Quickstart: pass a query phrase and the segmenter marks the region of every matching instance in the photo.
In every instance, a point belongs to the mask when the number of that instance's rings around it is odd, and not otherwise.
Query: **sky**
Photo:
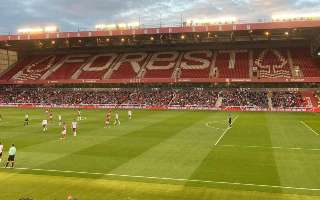
[[[37,26],[55,25],[59,27],[61,31],[94,30],[94,25],[99,24],[129,23],[139,21],[146,26],[159,26],[161,21],[162,26],[176,25],[185,20],[196,18],[218,18],[226,16],[234,16],[243,22],[254,22],[260,19],[269,20],[273,14],[292,13],[296,14],[303,13],[320,13],[320,0],[0,0],[0,34],[15,33],[18,28]]]

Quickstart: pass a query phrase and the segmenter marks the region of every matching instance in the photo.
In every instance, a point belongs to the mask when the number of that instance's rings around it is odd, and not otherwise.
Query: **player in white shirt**
[[[132,111],[130,110],[128,110],[128,117],[131,121],[132,117]]]
[[[45,118],[42,122],[43,132],[44,134],[47,130],[48,124],[48,120],[46,119]]]
[[[72,125],[73,135],[76,136],[77,136],[77,124],[76,120],[73,120]]]
[[[59,122],[59,126],[63,125],[62,124],[62,116],[60,114],[58,117]]]
[[[3,145],[0,141],[0,164],[2,160],[3,149]]]
[[[121,124],[119,119],[119,115],[116,111],[115,116],[114,126],[115,125],[120,125]]]
[[[25,114],[24,126],[29,125],[29,115],[27,114]]]

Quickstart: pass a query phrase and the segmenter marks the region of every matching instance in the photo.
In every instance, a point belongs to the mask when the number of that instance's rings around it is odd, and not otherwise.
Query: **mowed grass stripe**
[[[251,188],[274,188],[290,190],[305,191],[319,192],[320,188],[313,188],[297,187],[281,185],[264,185],[249,183],[229,182],[223,181],[205,180],[201,180],[177,178],[164,177],[148,176],[131,175],[125,174],[118,174],[110,173],[106,174],[97,172],[90,173],[92,172],[78,171],[65,170],[47,169],[41,169],[35,168],[37,169],[23,168],[15,168],[10,170],[21,171],[33,171],[42,172],[53,173],[70,174],[93,175],[101,175],[107,177],[115,177],[128,179],[143,180],[151,180],[164,183],[172,183],[176,182],[178,183],[191,182],[209,184],[222,185],[231,186],[235,186]],[[3,167],[2,169],[7,169]]]
[[[245,112],[240,113],[234,113],[232,117],[239,116],[238,119],[234,123],[232,127],[228,132],[223,138],[223,140],[217,145],[236,145],[249,146],[253,145],[262,146],[270,146],[270,136],[268,132],[268,124],[266,124],[265,115],[268,113],[258,112],[260,113],[255,112],[251,113]]]
[[[316,185],[320,185],[320,178],[314,178],[319,176],[320,172],[319,165],[320,167],[320,156],[319,151],[301,151],[303,150],[295,151],[274,150],[274,156],[281,184],[284,185],[290,185],[296,187],[308,187]],[[277,120],[273,115],[268,115],[267,120],[267,124],[269,124],[269,129],[271,140],[273,145],[294,146],[298,146],[302,145],[307,147],[305,148],[311,148],[316,146],[317,141],[315,139],[318,137],[304,127],[301,123],[300,114],[291,116],[289,113],[282,113]],[[310,118],[308,116],[306,119]]]
[[[8,109],[1,109],[0,111],[3,115],[3,122],[2,120],[3,126],[0,122],[0,128],[3,128],[3,131],[0,132],[0,138],[5,145],[9,145],[13,143],[20,149],[26,147],[44,143],[48,141],[57,139],[59,137],[61,128],[57,126],[58,123],[55,119],[53,122],[49,121],[49,130],[45,138],[42,131],[41,121],[48,117],[45,113],[44,109],[16,109],[10,108]],[[29,113],[30,124],[27,126],[23,126],[25,113]],[[73,109],[71,112],[69,111],[69,115],[71,115],[70,113],[76,113]],[[70,118],[69,122],[74,118]],[[57,118],[57,115],[54,116]]]
[[[66,169],[70,170],[81,171],[89,168],[95,171],[104,172],[108,172],[117,167],[140,155],[151,148],[176,134],[181,130],[191,126],[201,118],[202,118],[206,115],[196,114],[192,115],[187,118],[183,118],[186,112],[170,112],[165,119],[153,124],[148,124],[142,129],[132,131],[128,133],[107,141],[104,141],[88,148],[83,149],[62,158],[40,166],[40,168],[59,169]],[[77,163],[78,160],[86,160],[86,162]]]
[[[57,122],[55,126],[57,130],[51,130],[45,135],[40,133],[38,136],[46,138],[45,137],[54,135],[53,140],[47,140],[47,142],[42,143],[26,147],[20,150],[29,152],[33,152],[64,153],[72,153],[80,150],[83,148],[87,148],[96,144],[103,142],[125,134],[133,130],[138,130],[146,126],[146,122],[151,124],[159,122],[162,118],[166,117],[166,114],[161,112],[155,113],[153,112],[137,114],[136,118],[132,122],[128,123],[128,120],[123,111],[122,114],[122,119],[121,117],[122,125],[118,127],[111,126],[110,128],[105,128],[103,123],[104,117],[105,112],[101,111],[96,111],[94,116],[89,116],[88,120],[86,120],[79,122],[78,137],[73,137],[70,129],[68,130],[68,134],[67,139],[63,144],[59,138],[60,138],[61,127],[58,127]],[[57,149],[57,145],[60,147]]]
[[[139,130],[146,126],[145,122],[152,124],[157,123],[163,119],[168,115],[164,112],[150,112],[148,113],[137,114],[136,119],[129,125],[125,123],[120,127],[114,127],[107,129],[101,126],[92,130],[88,132],[82,130],[78,131],[78,137],[69,136],[66,141],[62,142],[59,138],[61,134],[55,134],[54,139],[48,141],[33,145],[28,146],[19,150],[17,157],[19,161],[16,166],[22,165],[26,167],[37,167],[46,163],[51,162],[58,159],[63,159],[64,157],[81,150],[91,147],[95,145],[115,138],[124,135],[133,130]],[[96,120],[95,123],[99,123],[100,118],[92,118]],[[101,133],[96,133],[97,130],[102,132],[106,136],[101,136]],[[37,136],[46,138],[48,136],[41,134]],[[123,115],[123,121],[126,121]],[[130,129],[126,127],[131,125]],[[99,114],[105,114],[102,112]],[[136,125],[132,125],[133,122]]]
[[[216,142],[215,143],[214,145],[216,145],[214,146],[218,145],[225,135],[226,133],[227,135],[227,132],[233,127],[229,127],[225,128],[223,132]],[[238,119],[239,115],[237,115],[233,120],[232,124],[231,124],[232,126],[237,119]]]
[[[319,133],[314,130],[313,131],[313,127],[312,129],[308,124],[303,121],[300,121],[300,123],[301,123],[309,130],[313,133],[317,135],[318,137],[319,135]]]
[[[246,149],[239,149],[227,148],[213,147],[212,150],[195,171],[191,177],[191,179],[206,180],[212,180],[224,182],[237,182],[261,185],[280,185],[279,177],[276,166],[272,149],[258,149],[254,151]],[[256,117],[256,113],[248,114],[250,113],[240,113],[237,121],[225,136],[221,144],[233,144],[240,145],[248,143],[246,140],[249,139],[250,143],[262,143],[268,146],[271,146],[271,141],[266,122],[266,118],[264,113],[260,113],[258,118]],[[259,135],[256,142],[253,141],[253,138],[249,138],[250,135]],[[189,185],[196,185],[201,186],[201,183],[189,183]],[[280,192],[282,188],[273,188],[275,191]],[[260,130],[265,130],[262,134]],[[252,122],[254,118],[255,123]]]
[[[203,160],[211,150],[212,146],[221,133],[215,129],[210,128],[206,128],[205,124],[213,117],[210,116],[220,116],[222,121],[225,119],[222,113],[211,112],[213,113],[186,113],[186,115],[205,115],[195,122],[193,125],[179,131],[180,132],[148,150],[142,154],[111,171],[111,173],[119,174],[123,174],[167,177],[188,179],[196,168],[200,165]]]
[[[85,178],[41,175],[23,174],[19,174],[0,172],[0,180],[2,184],[1,188],[0,199],[11,200],[16,200],[25,197],[31,197],[34,199],[48,200],[57,199],[65,199],[70,194],[71,194],[78,199],[95,199],[102,200],[106,199],[115,200],[137,200],[135,199],[144,200],[161,200],[166,199],[173,200],[177,199],[192,200],[213,200],[211,199],[228,200],[232,199],[243,200],[251,199],[268,200],[272,199],[275,200],[317,200],[319,196],[313,196],[290,194],[268,193],[264,192],[231,190],[202,187],[194,187],[171,184],[136,182],[135,181],[95,179]]]
[[[17,194],[29,194],[36,199],[64,199],[72,190],[78,199],[90,199],[95,196],[99,199],[107,199],[106,193],[115,193],[110,199],[119,200],[119,193],[124,193],[123,198],[127,200],[134,193],[127,190],[124,186],[132,183],[147,184],[161,183],[159,187],[176,184],[180,187],[165,197],[173,199],[177,197],[184,199],[271,199],[275,198],[280,199],[307,199],[306,196],[294,195],[273,194],[268,192],[295,193],[299,192],[282,188],[287,187],[308,188],[312,189],[319,188],[318,176],[320,167],[318,151],[293,150],[254,148],[221,147],[220,145],[281,147],[285,148],[289,147],[320,148],[318,137],[307,132],[306,128],[298,122],[302,119],[318,132],[319,126],[316,115],[308,113],[240,113],[239,121],[215,148],[214,143],[221,133],[216,129],[205,126],[208,121],[211,126],[223,128],[227,121],[228,112],[194,112],[134,111],[134,121],[128,121],[126,111],[119,111],[122,122],[121,127],[102,129],[105,110],[82,111],[88,119],[79,124],[79,138],[69,137],[65,143],[61,144],[58,139],[60,131],[50,133],[55,140],[50,141],[50,137],[43,136],[47,141],[39,143],[28,142],[28,138],[35,140],[41,139],[42,133],[32,132],[41,130],[40,124],[26,129],[19,123],[19,131],[14,133],[19,135],[21,139],[18,143],[17,167],[26,167],[32,169],[56,170],[54,171],[36,171],[28,170],[17,174],[16,170],[2,169],[0,173],[9,175],[1,176],[0,199],[9,199]],[[108,182],[118,180],[113,190],[102,192],[96,195],[96,187],[86,191],[89,198],[84,198],[83,190],[70,187],[79,182],[78,188],[86,188],[89,182],[96,182],[106,178]],[[163,122],[162,126],[157,125],[158,129],[170,129],[175,126],[185,126],[174,134],[161,138],[156,134],[147,134],[150,125]],[[123,168],[121,175],[158,177],[162,180],[124,177],[105,177],[101,174],[114,174],[114,170]],[[188,127],[182,122],[195,113],[207,116]],[[98,144],[116,141],[121,147],[115,147],[116,152],[112,151],[106,158],[103,154],[109,150]],[[152,189],[136,199],[165,199]],[[127,143],[130,151],[143,150],[135,155],[131,154],[125,159],[121,153]],[[248,191],[266,191],[265,196],[260,196],[253,198]],[[314,199],[312,195],[319,195],[319,192],[305,190],[298,193],[311,195],[307,198]],[[141,147],[140,143],[149,142],[151,138],[159,141],[148,147]],[[248,184],[244,186],[208,183],[206,182],[222,182]],[[75,110],[63,110],[68,116],[68,120],[72,120]],[[37,198],[38,190],[43,194],[48,193],[52,198]],[[221,191],[219,196],[208,196],[208,190]],[[207,181],[204,183],[189,183],[185,186],[182,186],[191,179]],[[140,138],[138,133],[128,138],[124,137],[139,130],[145,132]],[[24,110],[17,114],[18,121],[23,123]],[[278,188],[258,188],[250,185],[270,185]],[[37,182],[37,189],[30,189],[31,179]],[[64,180],[68,180],[73,175],[72,182],[63,188]],[[186,182],[166,181],[166,177],[170,179],[182,179]],[[34,110],[37,115],[43,116],[44,110]],[[124,167],[131,163],[136,163],[135,169],[128,167]],[[229,198],[232,192],[240,195],[235,198]],[[47,177],[45,182],[39,181],[39,177]],[[24,138],[30,145],[23,147]],[[5,149],[10,145],[5,137]],[[88,178],[85,182],[81,182],[79,177]],[[55,191],[63,196],[55,198]],[[13,109],[7,110],[8,114],[15,113]],[[205,149],[211,142],[213,147]],[[170,117],[173,123],[166,122]],[[73,153],[74,159],[68,160]],[[5,136],[10,136],[10,132],[6,132]],[[69,173],[59,173],[58,171],[71,172]],[[182,177],[174,176],[169,174],[176,174]],[[281,162],[274,162],[277,158]],[[199,193],[192,191],[199,189]],[[248,194],[248,196],[243,196],[239,194]],[[90,175],[83,172],[88,172],[94,175]],[[162,190],[165,194],[167,188]],[[200,121],[204,121],[202,127]],[[7,115],[0,109],[2,114]],[[70,171],[79,172],[74,174]],[[135,147],[132,143],[137,143]],[[315,179],[310,181],[306,179]]]
[[[305,113],[295,113],[294,115],[291,113],[271,113],[267,115],[268,119],[267,123],[269,124],[269,130],[271,134],[272,144],[273,146],[290,147],[299,147],[308,148],[312,149],[320,147],[320,140],[317,135],[314,134],[303,125],[300,121],[304,121],[308,122],[311,119],[315,118],[313,114],[306,115]]]

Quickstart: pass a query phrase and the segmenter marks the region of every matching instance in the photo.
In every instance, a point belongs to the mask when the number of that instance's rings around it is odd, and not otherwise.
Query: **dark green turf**
[[[71,136],[70,123],[76,116],[76,110],[61,109],[53,110],[54,116],[61,114],[68,124],[68,138],[63,142],[59,139],[61,130],[56,119],[50,123],[48,133],[42,134],[41,120],[46,116],[43,109],[0,109],[3,119],[0,123],[0,139],[5,145],[5,154],[3,158],[7,159],[7,151],[10,144],[15,143],[18,151],[16,167],[29,169],[1,169],[0,199],[17,199],[22,196],[31,196],[37,199],[65,199],[65,195],[71,193],[83,199],[91,199],[92,195],[97,199],[176,199],[231,199],[318,199],[320,194],[320,137],[308,129],[301,121],[305,123],[316,132],[320,132],[320,115],[311,113],[231,113],[234,119],[238,116],[231,129],[226,132],[217,145],[215,145],[227,126],[227,112],[161,111],[151,111],[135,110],[133,120],[128,120],[126,111],[120,111],[121,126],[117,127],[104,128],[105,110],[83,110],[83,115],[86,119],[79,123],[78,137]],[[22,126],[25,112],[30,114],[31,121],[28,127]],[[29,181],[37,183],[34,187],[26,187]],[[87,183],[90,189],[84,189]],[[117,174],[112,176],[102,174]],[[117,175],[130,175],[124,177]]]

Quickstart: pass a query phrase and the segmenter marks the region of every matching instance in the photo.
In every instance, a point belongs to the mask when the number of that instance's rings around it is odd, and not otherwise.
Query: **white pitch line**
[[[320,149],[315,148],[311,148],[295,147],[287,147],[273,146],[267,147],[269,146],[250,146],[234,145],[217,145],[217,147],[226,147],[243,148],[252,148],[250,149],[257,148],[271,149],[275,149],[292,150],[297,150],[314,151],[320,151]]]
[[[258,184],[246,183],[234,182],[220,181],[200,180],[194,179],[174,178],[163,177],[147,176],[130,175],[122,174],[115,174],[109,173],[109,174],[93,172],[76,171],[72,171],[68,170],[67,171],[59,170],[42,169],[22,168],[13,168],[16,170],[29,170],[34,171],[53,172],[66,173],[81,174],[94,175],[98,175],[114,177],[121,177],[136,178],[143,179],[160,180],[164,180],[182,182],[188,182],[209,183],[213,184],[234,185],[242,186],[257,187],[269,188],[290,189],[295,190],[316,191],[320,191],[320,188],[314,188],[298,187],[288,186],[272,185]]]
[[[226,133],[227,133],[230,128],[231,130],[231,127],[227,127],[229,128],[226,128],[220,137],[214,145],[216,146],[222,139]],[[238,119],[239,115],[237,115],[231,125],[233,125],[236,120]]]
[[[306,128],[314,133],[319,136],[319,135],[320,134],[315,131],[308,125],[303,121],[300,121],[300,123],[302,123]]]
[[[212,123],[208,122],[207,121],[206,125],[208,128],[212,128],[217,130],[221,130],[222,128],[215,127],[210,125]],[[223,130],[224,130],[224,129],[223,128]]]

